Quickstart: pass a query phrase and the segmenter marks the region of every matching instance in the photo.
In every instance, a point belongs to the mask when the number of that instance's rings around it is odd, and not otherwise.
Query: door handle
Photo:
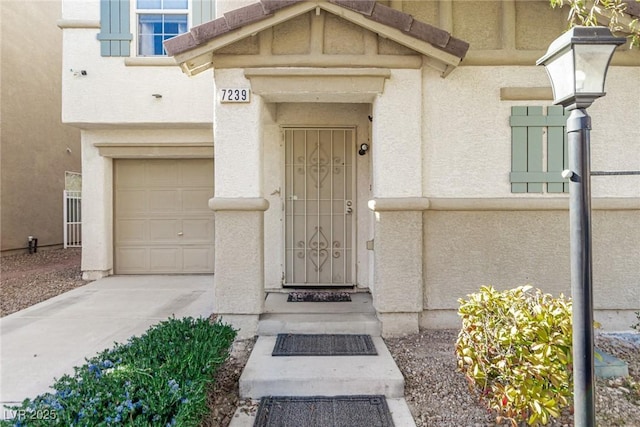
[[[345,210],[346,214],[351,214],[353,211],[352,204],[353,204],[351,200],[346,200],[345,203]]]
[[[183,236],[183,232],[178,232],[178,236]]]

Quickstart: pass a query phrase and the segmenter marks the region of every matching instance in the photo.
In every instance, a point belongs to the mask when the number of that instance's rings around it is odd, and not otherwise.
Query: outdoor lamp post
[[[586,110],[596,99],[605,95],[604,87],[608,66],[616,47],[625,43],[627,39],[614,37],[607,27],[575,27],[552,42],[545,56],[537,60],[537,65],[544,65],[551,81],[555,105],[561,105],[571,112],[567,120],[566,128],[568,140],[569,170],[563,171],[562,176],[570,180],[570,209],[571,284],[572,306],[574,402],[574,426],[591,427],[595,425],[594,384],[594,353],[592,275],[590,167],[590,138],[591,122]]]

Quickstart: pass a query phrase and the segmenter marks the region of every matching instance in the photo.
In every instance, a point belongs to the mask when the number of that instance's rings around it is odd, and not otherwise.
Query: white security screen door
[[[285,285],[293,286],[308,285],[337,286],[353,285],[354,281],[354,245],[353,226],[355,205],[354,200],[354,170],[355,133],[353,128],[285,128],[285,172],[286,176],[285,193]]]

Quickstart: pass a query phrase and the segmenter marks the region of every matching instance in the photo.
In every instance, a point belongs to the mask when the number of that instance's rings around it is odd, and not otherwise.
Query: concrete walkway
[[[305,396],[384,395],[395,425],[399,427],[416,427],[404,396],[404,378],[381,337],[381,329],[373,307],[371,294],[365,293],[353,293],[350,302],[301,302],[291,303],[287,301],[288,293],[269,293],[265,302],[265,313],[261,315],[258,327],[258,339],[239,380],[240,398],[250,398],[256,405],[263,396]],[[379,355],[372,356],[272,356],[276,335],[281,333],[292,334],[370,334]],[[255,420],[255,414],[240,406],[231,422],[231,427],[252,427]]]
[[[142,334],[152,325],[171,317],[207,317],[213,312],[213,275],[173,276],[158,276],[113,276],[99,280],[0,319],[0,407],[20,402],[27,397],[32,398],[48,390],[54,379],[66,373],[73,374],[73,367],[84,364],[84,359],[113,346],[114,342],[124,343],[130,336]]]

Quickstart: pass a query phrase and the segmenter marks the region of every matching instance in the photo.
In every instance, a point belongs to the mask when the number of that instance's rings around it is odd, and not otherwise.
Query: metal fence
[[[82,247],[82,241],[81,209],[82,191],[72,191],[64,190],[63,209],[64,210],[63,215],[64,227],[63,231],[64,237],[64,248],[73,247]]]

